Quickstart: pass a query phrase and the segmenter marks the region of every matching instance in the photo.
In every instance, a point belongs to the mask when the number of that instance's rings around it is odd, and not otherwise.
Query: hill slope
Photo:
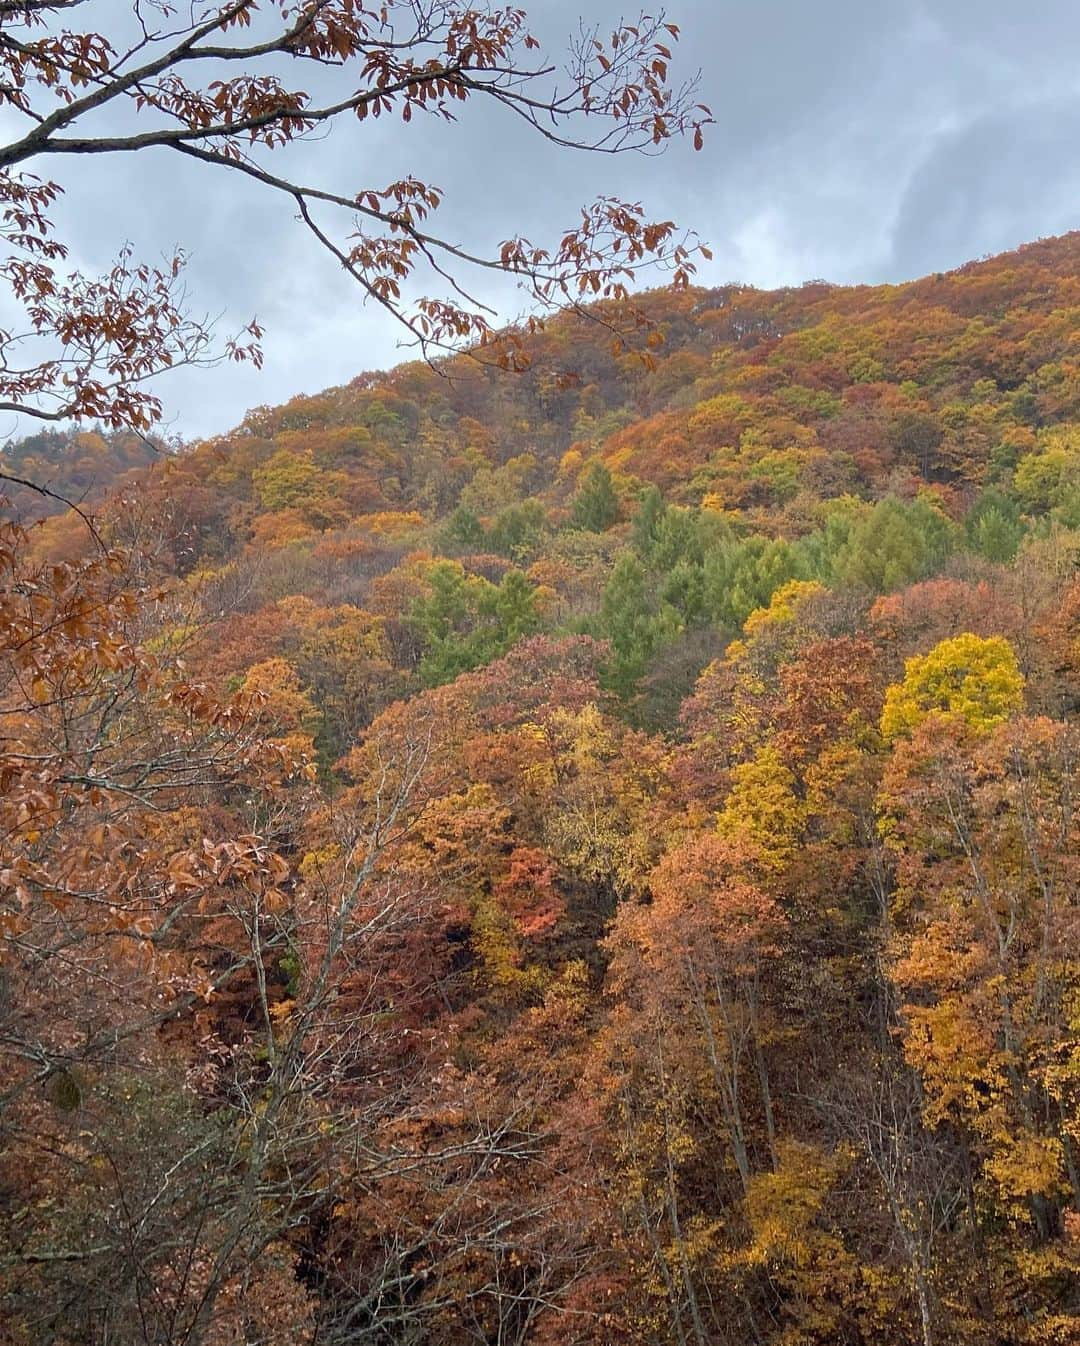
[[[437,555],[464,567],[464,583],[500,583],[510,567],[525,573],[522,594],[535,625],[616,636],[600,609],[644,488],[655,484],[667,503],[697,512],[672,515],[688,535],[640,558],[651,575],[643,617],[656,629],[622,637],[626,667],[612,675],[630,701],[650,674],[675,678],[648,714],[669,716],[711,651],[785,580],[847,577],[875,592],[929,576],[953,553],[1005,560],[1028,530],[1079,522],[1073,423],[1080,408],[1080,233],[905,285],[846,289],[818,284],[769,293],[739,287],[646,294],[640,304],[649,321],[636,351],[613,347],[601,310],[558,321],[529,341],[530,369],[512,378],[462,357],[435,369],[415,364],[248,415],[235,432],[199,446],[154,474],[151,488],[168,496],[169,567],[198,575],[228,612],[241,586],[245,616],[293,594],[366,608],[385,621],[401,677],[392,687],[413,686],[471,666],[507,644],[496,623],[475,612],[457,619],[462,649],[445,632],[441,653],[405,618],[428,589],[425,566]],[[610,473],[613,499],[585,530],[586,482],[604,489]],[[889,522],[896,556],[858,553]]]

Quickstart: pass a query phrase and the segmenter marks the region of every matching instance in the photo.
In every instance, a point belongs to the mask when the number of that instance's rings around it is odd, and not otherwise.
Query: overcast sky
[[[346,127],[306,149],[305,178],[353,190],[414,172],[448,192],[439,221],[444,234],[467,243],[493,242],[521,230],[540,241],[573,222],[577,205],[603,191],[642,199],[653,215],[691,224],[712,246],[715,260],[700,270],[703,283],[741,281],[768,288],[818,277],[844,283],[907,279],[1080,225],[1080,3],[1063,0],[668,0],[668,17],[683,28],[679,68],[701,67],[701,95],[717,117],[701,154],[679,145],[657,159],[574,156],[557,151],[488,115],[446,132],[424,121]],[[68,195],[64,211],[79,263],[104,268],[124,237],[150,255],[180,243],[194,254],[189,285],[195,307],[223,316],[222,330],[256,315],[267,329],[265,369],[180,372],[160,384],[172,430],[188,437],[223,432],[250,407],[317,390],[402,359],[395,331],[315,248],[285,206],[248,183],[175,162],[178,156],[162,153],[60,164]],[[567,35],[581,13],[606,24],[626,11],[611,0],[522,0],[546,40]],[[518,306],[508,293],[499,297],[510,317]]]

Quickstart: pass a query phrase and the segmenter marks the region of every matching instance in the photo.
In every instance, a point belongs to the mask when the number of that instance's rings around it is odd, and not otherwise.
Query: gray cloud
[[[669,17],[682,26],[679,66],[702,68],[702,95],[718,119],[701,155],[679,145],[660,158],[598,158],[562,153],[478,107],[454,129],[423,122],[351,127],[302,149],[305,179],[352,190],[416,172],[448,190],[439,225],[447,237],[488,245],[520,229],[545,239],[573,220],[578,203],[606,190],[644,200],[653,213],[693,225],[713,246],[716,260],[700,273],[705,282],[741,280],[767,287],[821,277],[843,282],[904,279],[1079,225],[1077,135],[1080,126],[1080,9],[1070,0],[1019,6],[1015,0],[895,0],[878,6],[850,0],[668,0]],[[190,436],[225,430],[250,406],[313,391],[402,358],[393,324],[360,297],[293,219],[287,206],[252,185],[160,155],[63,164],[67,223],[82,263],[104,266],[123,238],[152,255],[180,242],[192,251],[191,289],[194,306],[223,316],[223,331],[257,314],[267,327],[266,370],[180,371],[160,386],[174,428]],[[576,26],[584,0],[532,0],[538,28],[554,43]],[[522,303],[507,285],[483,279],[478,289],[509,317]],[[614,0],[588,0],[589,19],[609,25],[621,12]]]
[[[1077,205],[1080,200],[1080,170],[1075,151],[1080,139],[1080,100],[1041,101],[1005,114],[991,114],[941,136],[910,179],[900,205],[892,236],[892,263],[901,274],[913,274],[945,265],[956,255],[958,240],[973,257],[1007,249],[1020,241],[1067,231],[1078,224]]]

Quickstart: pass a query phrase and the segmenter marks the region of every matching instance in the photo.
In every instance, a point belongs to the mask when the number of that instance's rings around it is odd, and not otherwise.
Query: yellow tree
[[[987,730],[1004,720],[1022,706],[1024,682],[1013,647],[1001,636],[983,638],[969,633],[942,641],[926,654],[906,661],[904,681],[887,689],[881,724],[882,733],[890,740],[912,732],[928,716],[935,713],[958,717],[977,731]]]
[[[1072,1047],[1080,973],[1076,895],[1080,838],[1075,802],[1076,736],[1072,726],[1044,719],[1018,719],[979,734],[962,717],[935,717],[898,742],[881,787],[882,829],[895,863],[896,887],[889,914],[890,970],[900,1003],[899,1030],[905,1057],[921,1079],[923,1116],[929,1129],[961,1140],[972,1244],[983,1251],[982,1311],[1033,1323],[1024,1340],[1052,1340],[1068,1312],[1055,1289],[1076,1258],[1066,1234],[1066,1206],[1080,1202],[1080,1170],[1077,1159],[1078,1080]],[[953,1275],[954,1313],[966,1313],[963,1277]]]

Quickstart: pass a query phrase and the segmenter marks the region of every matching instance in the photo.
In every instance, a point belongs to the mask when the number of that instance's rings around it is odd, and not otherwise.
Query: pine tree
[[[572,521],[575,527],[594,532],[605,532],[619,519],[620,508],[610,472],[604,464],[598,462],[592,464],[583,476],[572,505]]]

